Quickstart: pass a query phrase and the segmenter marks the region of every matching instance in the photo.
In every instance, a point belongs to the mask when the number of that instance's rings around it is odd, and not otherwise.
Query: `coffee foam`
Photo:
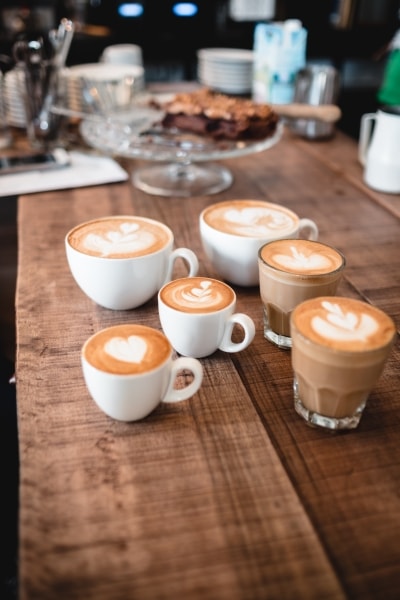
[[[265,239],[269,239],[277,237],[289,237],[298,229],[299,219],[293,212],[286,208],[275,204],[262,201],[252,200],[233,200],[215,204],[208,207],[203,214],[204,221],[211,227],[228,234],[246,237]]]
[[[224,283],[214,279],[198,277],[190,277],[175,280],[165,285],[160,292],[160,297],[164,303],[174,309],[185,312],[198,314],[212,312],[220,310],[231,304],[235,299],[235,295],[232,289]]]
[[[141,374],[152,370],[164,363],[171,356],[172,349],[169,342],[161,332],[150,327],[134,324],[125,324],[107,328],[95,334],[84,344],[83,355],[92,366],[102,371],[120,375]]]
[[[141,256],[157,252],[166,246],[171,239],[171,234],[163,225],[149,219],[126,216],[104,218],[81,224],[72,230],[68,236],[68,241],[72,247],[80,252],[93,256],[108,258],[124,258]]]
[[[305,276],[320,275],[330,273],[338,270],[344,265],[345,261],[344,257],[335,249],[319,242],[300,239],[285,239],[271,242],[267,244],[260,249],[260,256],[263,261],[270,266],[281,271]]]
[[[375,350],[388,345],[394,337],[396,331],[394,323],[391,318],[379,309],[361,301],[349,298],[334,296],[310,299],[296,307],[292,314],[292,321],[299,333],[316,343],[347,352],[363,352]]]

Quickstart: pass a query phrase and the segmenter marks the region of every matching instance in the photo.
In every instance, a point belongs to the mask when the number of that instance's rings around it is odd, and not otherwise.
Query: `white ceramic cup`
[[[100,63],[135,65],[143,66],[143,56],[142,49],[139,45],[127,43],[108,45],[103,51],[100,58]]]
[[[103,329],[92,336],[84,343],[81,353],[81,361],[84,379],[89,392],[98,407],[111,418],[121,421],[137,421],[147,416],[162,402],[168,403],[186,400],[195,394],[201,386],[203,374],[202,366],[196,359],[188,357],[173,358],[173,349],[163,333],[153,328],[136,324],[122,324]],[[175,385],[181,371],[191,371],[192,379],[185,387]],[[186,382],[187,373],[182,380]]]
[[[77,284],[88,297],[101,306],[116,310],[132,309],[143,304],[154,296],[163,284],[172,278],[176,260],[182,258],[187,267],[189,277],[196,275],[198,270],[198,260],[194,252],[187,248],[173,249],[174,239],[172,231],[161,222],[139,216],[110,216],[82,223],[68,232],[65,238],[66,255],[71,272]]]
[[[183,355],[199,358],[211,355],[218,349],[231,353],[243,350],[252,342],[255,334],[255,326],[253,321],[248,315],[241,313],[235,313],[236,303],[236,295],[233,289],[225,283],[212,278],[202,277],[188,277],[177,279],[163,286],[158,294],[158,307],[160,320],[163,331],[177,352]],[[235,326],[239,326],[242,332],[240,341],[234,341],[232,336]]]
[[[296,238],[304,236],[315,241],[318,237],[318,227],[311,219],[300,218],[292,211],[280,205],[259,200],[242,199],[240,200],[229,200],[208,206],[201,212],[199,220],[200,233],[204,251],[221,277],[231,283],[243,286],[253,286],[259,284],[258,257],[258,250],[265,243],[272,240],[282,238]]]

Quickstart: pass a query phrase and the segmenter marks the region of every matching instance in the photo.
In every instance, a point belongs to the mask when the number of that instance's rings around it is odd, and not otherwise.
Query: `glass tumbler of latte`
[[[321,242],[301,239],[280,239],[264,244],[260,249],[258,253],[260,293],[263,306],[264,320],[264,337],[281,348],[288,349],[292,346],[290,330],[290,316],[294,308],[304,300],[320,296],[335,295],[342,276],[345,265],[345,258],[341,252],[334,248]]]
[[[354,429],[358,426],[369,395],[380,377],[396,336],[396,328],[392,319],[381,310],[363,301],[337,296],[327,296],[310,299],[298,305],[291,314],[292,351],[291,356],[294,375],[294,404],[296,412],[309,424],[333,431]]]

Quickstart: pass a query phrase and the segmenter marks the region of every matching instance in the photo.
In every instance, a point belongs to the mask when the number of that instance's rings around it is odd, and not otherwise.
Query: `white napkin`
[[[124,181],[128,180],[128,174],[117,162],[110,158],[91,155],[76,151],[68,152],[70,159],[70,165],[57,169],[46,171],[34,171],[0,176],[0,197],[27,194],[45,191],[82,187]]]

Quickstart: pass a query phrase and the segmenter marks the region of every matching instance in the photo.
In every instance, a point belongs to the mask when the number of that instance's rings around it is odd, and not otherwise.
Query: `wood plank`
[[[333,144],[328,140],[318,143],[303,142],[302,149],[306,152],[312,153],[315,158],[329,164],[330,168],[337,171],[354,185],[362,190],[366,195],[371,197],[376,203],[380,204],[392,212],[395,216],[400,217],[400,194],[385,193],[373,189],[364,183],[363,176],[363,167],[359,161],[358,156],[358,148],[352,139],[340,131],[335,131],[335,137],[337,138]],[[300,140],[296,140],[297,145]]]

